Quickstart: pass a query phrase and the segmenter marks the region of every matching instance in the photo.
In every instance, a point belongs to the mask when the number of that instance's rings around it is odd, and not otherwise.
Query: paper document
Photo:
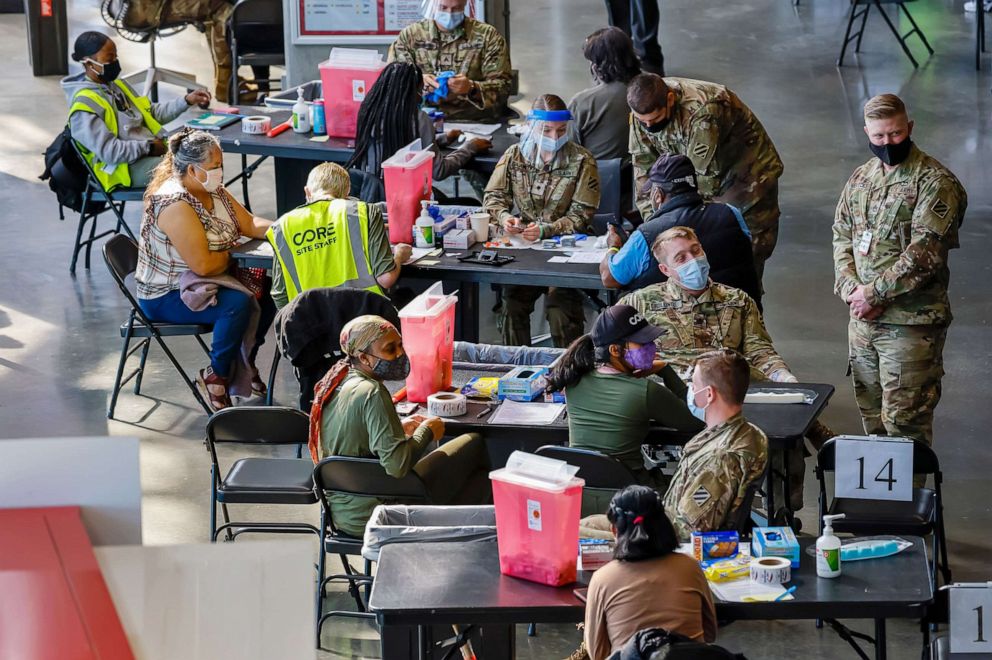
[[[589,250],[574,251],[568,259],[568,263],[577,264],[599,264],[603,259],[606,254],[606,250],[589,249]]]
[[[569,263],[569,257],[560,255],[558,256],[554,256],[547,260],[550,263]]]
[[[748,578],[726,582],[709,582],[710,589],[715,596],[724,602],[771,602],[783,595],[786,591],[786,586],[775,584],[767,585],[755,583]],[[786,595],[782,600],[794,600],[793,595]]]
[[[412,250],[411,255],[404,263],[404,265],[412,264],[429,255],[435,256],[439,256],[443,250],[431,247],[423,248],[413,247]]]
[[[237,251],[241,254],[248,256],[266,257],[273,258],[274,254],[271,244],[268,241],[262,240],[250,249],[242,251]]]
[[[464,133],[470,133],[481,136],[490,136],[498,130],[503,125],[500,123],[491,124],[462,122],[449,122],[445,121],[444,128],[445,132],[452,130],[460,130]]]
[[[505,400],[489,418],[488,424],[519,425],[549,425],[555,422],[565,410],[565,404],[555,403],[531,402],[527,403]]]

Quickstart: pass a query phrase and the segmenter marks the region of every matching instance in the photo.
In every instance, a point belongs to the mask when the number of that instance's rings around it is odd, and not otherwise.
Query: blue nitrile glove
[[[448,94],[448,80],[456,75],[454,71],[442,71],[435,76],[439,86],[431,92],[425,95],[425,100],[427,103],[436,104],[442,100],[447,98]]]

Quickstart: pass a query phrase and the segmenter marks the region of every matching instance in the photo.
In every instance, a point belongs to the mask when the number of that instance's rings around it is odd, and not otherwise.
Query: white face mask
[[[223,183],[223,169],[222,167],[206,170],[194,164],[195,168],[205,173],[206,177],[206,181],[200,181],[198,178],[194,177],[202,186],[207,192],[212,193],[216,191]]]

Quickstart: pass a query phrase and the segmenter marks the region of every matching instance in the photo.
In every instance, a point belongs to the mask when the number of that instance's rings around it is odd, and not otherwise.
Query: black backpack
[[[732,653],[718,646],[694,641],[686,636],[659,628],[640,630],[618,651],[611,655],[609,660],[747,660],[743,655]]]
[[[64,130],[58,135],[44,152],[45,171],[39,178],[43,181],[48,180],[50,189],[56,194],[59,204],[60,220],[64,220],[63,206],[78,212],[82,211],[83,197],[89,175],[86,165],[81,161],[72,141],[68,125]],[[88,206],[88,211],[96,213],[104,209],[105,203],[93,201]]]

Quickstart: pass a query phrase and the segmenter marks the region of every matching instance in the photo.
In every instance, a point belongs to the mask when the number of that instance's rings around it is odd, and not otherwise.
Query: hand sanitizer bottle
[[[841,575],[841,541],[833,532],[832,523],[834,519],[844,518],[846,514],[823,515],[824,526],[823,533],[816,541],[816,569],[818,577],[827,578],[834,578]]]
[[[415,246],[419,248],[434,247],[434,220],[427,209],[431,203],[429,199],[421,201],[422,207],[422,211],[415,224],[414,233]]]
[[[303,97],[303,90],[302,86],[298,88],[298,98],[292,109],[292,122],[293,130],[298,133],[310,133],[310,124],[309,109]]]

